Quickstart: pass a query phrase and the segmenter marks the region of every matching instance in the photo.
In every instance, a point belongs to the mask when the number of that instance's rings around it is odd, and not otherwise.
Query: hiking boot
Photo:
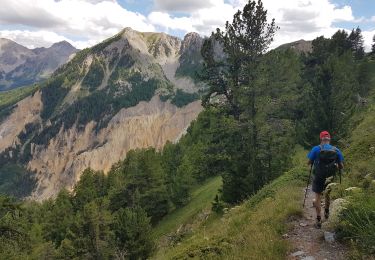
[[[329,218],[329,208],[326,208],[325,211],[324,215],[326,220],[327,219]]]
[[[319,229],[322,227],[322,223],[321,218],[319,215],[316,220],[315,226],[318,230]]]

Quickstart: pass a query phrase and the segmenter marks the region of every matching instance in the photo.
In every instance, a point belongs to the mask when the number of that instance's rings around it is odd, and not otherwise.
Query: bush
[[[127,208],[121,209],[117,212],[113,226],[115,231],[116,237],[116,241],[118,249],[117,256],[123,255],[129,257],[129,259],[145,259],[150,255],[154,248],[154,244],[150,235],[151,231],[150,219],[144,210],[138,207],[131,209]]]
[[[375,194],[359,194],[351,198],[351,204],[343,212],[341,216],[341,223],[338,229],[338,235],[341,239],[346,240],[352,240],[362,249],[364,253],[375,254]]]
[[[196,93],[188,93],[178,89],[176,93],[171,102],[173,104],[177,106],[178,107],[182,107],[187,105],[199,99],[199,95]]]

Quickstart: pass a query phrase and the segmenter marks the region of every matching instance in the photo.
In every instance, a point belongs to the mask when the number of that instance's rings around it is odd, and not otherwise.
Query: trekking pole
[[[342,170],[340,167],[339,171],[339,175],[340,183],[341,185],[342,177]]]
[[[304,208],[307,195],[308,188],[310,181],[312,172],[313,164],[312,162],[310,169],[309,177],[308,179],[306,188],[305,193],[303,205],[303,209]]]

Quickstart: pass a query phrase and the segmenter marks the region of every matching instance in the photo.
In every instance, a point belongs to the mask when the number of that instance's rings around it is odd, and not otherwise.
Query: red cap
[[[320,134],[320,138],[321,140],[324,139],[331,139],[331,137],[328,131],[322,131]]]

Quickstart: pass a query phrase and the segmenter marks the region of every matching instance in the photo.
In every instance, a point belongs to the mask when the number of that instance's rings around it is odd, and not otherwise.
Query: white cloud
[[[284,43],[298,40],[303,38],[307,40],[311,40],[321,35],[329,37],[340,28],[336,28],[333,24],[340,21],[354,21],[351,7],[347,6],[339,7],[333,4],[328,0],[282,0],[263,0],[264,5],[268,12],[268,18],[275,18],[276,23],[280,28],[271,47],[275,47]],[[191,29],[204,35],[208,35],[218,27],[223,27],[226,21],[231,21],[234,13],[239,9],[242,9],[249,0],[229,0],[227,4],[222,0],[212,0],[209,7],[204,7],[188,8],[189,12],[183,17],[175,18],[166,12],[158,12],[151,13],[148,17],[151,22],[166,30],[180,29],[187,32]],[[161,2],[167,5],[177,4],[181,9],[183,5],[188,6],[187,1],[169,0],[155,0],[156,5]],[[192,0],[192,5],[197,2]]]
[[[153,24],[167,31],[171,29],[174,30],[180,30],[188,32],[192,31],[196,31],[192,25],[192,21],[190,17],[180,17],[182,18],[175,17],[171,17],[168,13],[162,12],[152,12],[148,17],[149,21]]]
[[[26,26],[35,28],[34,35],[42,34],[44,32],[49,31],[67,38],[77,38],[84,39],[73,43],[77,47],[86,47],[93,43],[96,43],[115,34],[125,27],[131,27],[136,30],[143,31],[154,31],[155,27],[150,23],[144,15],[129,11],[123,8],[114,0],[62,0],[58,1],[50,0],[36,0],[32,1],[28,0],[2,0],[0,7],[0,24],[6,25],[9,24]],[[35,39],[34,45],[41,46],[45,45],[45,40],[41,38],[41,40]],[[22,41],[18,43],[30,46],[27,42]],[[14,32],[14,36],[20,33]],[[26,30],[26,34],[31,30]]]
[[[64,40],[73,43],[69,39],[63,36],[57,34],[53,32],[41,30],[36,32],[25,30],[4,30],[0,32],[0,38],[5,38],[10,39],[14,41],[30,48],[42,47],[48,47],[57,42],[64,41]]]
[[[20,31],[0,31],[0,35],[17,41],[29,47],[50,45],[53,41],[68,40],[78,48],[88,47],[115,34],[125,27],[131,27],[136,30],[143,31],[150,31],[161,30],[168,33],[175,31],[186,32],[194,31],[207,36],[218,27],[222,28],[227,20],[231,21],[235,12],[246,4],[249,0],[154,0],[154,10],[148,14],[141,14],[127,10],[121,6],[116,0],[57,0],[1,0],[0,11],[0,25],[6,28],[7,24],[26,26],[31,29]],[[275,18],[276,24],[280,27],[272,47],[288,42],[295,41],[300,39],[311,40],[321,35],[329,37],[340,28],[335,27],[333,23],[341,21],[357,22],[363,18],[354,19],[350,5],[338,7],[329,0],[263,0],[269,18]],[[372,31],[363,33],[367,50],[372,38]],[[371,19],[375,22],[375,16]],[[178,16],[174,15],[177,10]],[[127,2],[136,0],[126,0]]]
[[[366,51],[370,51],[371,49],[371,47],[373,43],[373,38],[375,34],[375,29],[371,31],[363,31],[362,34],[364,37],[364,43]]]
[[[192,8],[190,1],[181,1],[174,1],[178,2],[180,7],[187,6],[186,12],[188,13],[183,17],[173,17],[167,12],[153,12],[149,14],[148,18],[152,24],[158,25],[158,26],[167,30],[173,30],[178,29],[187,32],[194,31],[204,35],[208,35],[218,27],[223,27],[227,20],[232,20],[234,12],[238,10],[233,5],[225,3],[224,0],[216,0],[206,1],[210,5],[204,6],[194,5],[195,2],[198,3],[198,1],[192,1],[194,8]],[[164,1],[160,0],[159,2],[171,2],[173,1]],[[204,0],[199,2],[205,2]]]
[[[177,12],[189,12],[204,8],[210,7],[215,5],[216,0],[155,0],[154,2],[157,10],[165,11],[170,12],[168,11]]]
[[[275,42],[271,45],[274,47],[286,42],[292,42],[300,39],[311,40],[322,35],[329,37],[339,29],[333,26],[333,22],[344,21],[350,21],[354,20],[350,6],[338,7],[333,4],[328,0],[316,0],[312,1],[306,0],[286,0],[282,1],[264,0],[265,7],[268,11],[269,17],[274,17],[277,24],[280,28],[275,37]]]
[[[329,37],[340,28],[334,27],[334,22],[347,21],[354,21],[355,19],[350,6],[339,7],[333,4],[331,0],[285,0],[281,1],[277,0],[263,0],[264,6],[268,11],[268,18],[275,18],[276,23],[280,28],[276,34],[275,40],[270,47],[275,47],[285,43],[302,39],[311,40],[322,35]],[[241,9],[248,1],[246,0],[229,0],[232,4]]]

